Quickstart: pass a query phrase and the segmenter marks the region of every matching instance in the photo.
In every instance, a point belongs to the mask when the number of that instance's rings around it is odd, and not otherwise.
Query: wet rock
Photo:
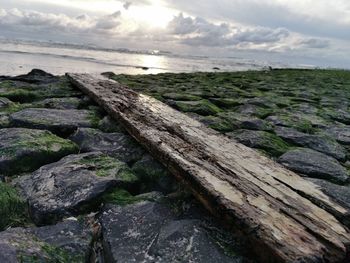
[[[170,208],[162,204],[147,202],[143,202],[136,204],[124,207],[116,206],[107,206],[101,216],[101,221],[103,236],[103,243],[105,251],[105,255],[108,262],[209,262],[213,262],[213,258],[217,262],[239,262],[232,258],[225,255],[210,238],[202,227],[200,220],[175,220]]]
[[[10,126],[10,124],[9,115],[6,113],[0,112],[0,128],[5,128]]]
[[[344,206],[349,209],[350,209],[350,187],[348,186],[343,186],[329,182],[325,180],[321,179],[309,178],[308,180],[314,183],[319,186],[319,189],[323,191],[326,195],[330,196],[333,199],[338,203]]]
[[[118,132],[121,133],[127,133],[125,129],[118,123],[109,116],[107,114],[99,123],[98,128],[102,131],[108,133]]]
[[[43,84],[55,82],[59,80],[59,77],[53,75],[42,70],[38,69],[34,69],[25,75],[22,75],[10,78],[12,80],[20,81],[37,84]]]
[[[91,227],[83,222],[68,220],[53,226],[48,226],[36,228],[13,228],[0,233],[0,262],[12,263],[25,262],[87,262],[89,256],[90,246],[93,239],[93,233]]]
[[[286,152],[289,147],[287,143],[277,136],[273,134],[264,131],[242,130],[238,130],[231,133],[227,133],[228,136],[235,139],[239,142],[249,147],[261,149],[267,152],[273,156],[279,156]]]
[[[41,167],[40,169],[29,175],[21,177],[15,180],[14,184],[19,190],[24,199],[28,200],[31,215],[34,222],[39,225],[55,222],[65,216],[73,215],[84,210],[91,210],[100,196],[107,191],[117,185],[127,187],[137,182],[137,178],[128,168],[125,163],[116,160],[101,153],[96,152],[94,153],[81,154],[68,156],[57,162]]]
[[[279,162],[291,170],[301,174],[316,178],[327,179],[327,180],[342,183],[348,182],[348,173],[346,169],[335,159],[322,153],[310,149],[304,148],[300,148],[289,151],[281,156],[278,160]]]
[[[149,154],[145,154],[142,159],[136,162],[132,167],[132,171],[140,178],[140,182],[142,182],[142,192],[149,191],[160,191],[164,193],[168,193],[176,191],[178,187],[177,183],[173,176],[170,175],[165,167],[158,162],[151,156]]]
[[[250,118],[252,119],[247,118],[246,119],[242,119],[240,124],[238,124],[241,129],[255,130],[268,131],[272,131],[272,128],[270,124],[269,126],[269,123],[263,120],[256,118]]]
[[[47,131],[19,128],[6,128],[4,129],[0,129],[0,173],[7,175],[13,175],[17,173],[34,171],[36,169],[45,164],[56,161],[64,156],[78,152],[78,146],[72,142],[58,137]]]
[[[122,161],[129,163],[133,163],[141,159],[144,153],[144,150],[137,143],[133,138],[128,135],[121,133],[104,133],[100,131],[95,129],[85,128],[81,128],[69,138],[80,146],[82,152],[100,151],[116,158]]]
[[[340,109],[325,109],[323,114],[329,117],[334,120],[338,121],[345,124],[350,124],[350,114],[348,110]]]
[[[196,113],[203,116],[214,115],[222,110],[219,108],[214,104],[206,100],[201,100],[199,101],[175,101],[169,102],[170,105],[179,110],[185,112],[191,112]]]
[[[255,105],[251,104],[245,104],[241,106],[239,106],[236,110],[236,112],[242,114],[249,116],[256,116],[260,118],[264,118],[271,114],[272,112],[272,110],[268,108],[259,107]]]
[[[99,118],[95,112],[86,110],[72,110],[50,109],[32,108],[28,108],[10,115],[10,122],[12,126],[18,127],[22,127],[38,129],[45,129],[49,130],[54,133],[65,136],[70,134],[74,132],[78,127],[96,127],[99,121]]]
[[[192,94],[180,93],[165,93],[161,95],[163,98],[168,99],[180,101],[194,101],[201,100],[202,98],[198,96],[190,95]]]
[[[281,127],[276,127],[275,131],[277,135],[286,141],[303,147],[312,149],[333,157],[343,162],[346,158],[346,150],[334,140],[329,137],[317,135],[312,135],[304,133],[299,132],[291,128]]]
[[[325,130],[326,133],[332,136],[334,136],[335,139],[342,144],[349,145],[350,145],[350,126],[342,126],[338,127],[332,127],[328,129]]]
[[[36,102],[35,105],[37,107],[49,108],[54,109],[77,109],[81,106],[83,102],[81,99],[74,97],[68,97],[66,98],[49,98],[42,101]]]
[[[13,102],[10,100],[9,99],[0,97],[0,109],[5,108],[12,104]]]

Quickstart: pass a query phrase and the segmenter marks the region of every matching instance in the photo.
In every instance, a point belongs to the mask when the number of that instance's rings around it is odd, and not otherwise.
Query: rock
[[[319,189],[323,191],[326,195],[331,197],[332,198],[338,203],[349,209],[350,209],[350,187],[348,186],[343,186],[329,182],[325,180],[321,179],[309,178],[308,180],[318,185]]]
[[[312,135],[304,133],[299,132],[291,128],[281,127],[276,127],[275,131],[277,135],[286,141],[303,147],[312,149],[316,151],[321,152],[325,154],[333,157],[341,161],[345,161],[347,153],[345,149],[334,140],[329,137],[325,136],[317,135]]]
[[[37,107],[56,109],[61,109],[66,110],[73,109],[77,109],[82,105],[83,101],[80,99],[76,97],[68,97],[66,98],[49,98],[42,101],[36,102],[35,105]]]
[[[348,110],[340,109],[325,109],[323,114],[329,117],[334,120],[338,121],[345,124],[350,124],[350,114]]]
[[[57,77],[51,74],[39,69],[33,69],[32,71],[25,75],[15,76],[17,77],[12,77],[11,80],[21,81],[30,83],[39,84],[43,84],[50,83],[54,82],[59,81],[59,77]]]
[[[164,193],[168,193],[176,191],[178,187],[178,185],[174,177],[170,175],[165,167],[159,163],[152,157],[148,154],[145,154],[142,159],[136,162],[132,167],[132,171],[140,178],[140,182],[142,182],[142,191],[160,191]]]
[[[281,156],[278,160],[279,162],[291,170],[311,177],[325,179],[336,182],[343,183],[347,182],[349,177],[346,169],[335,159],[322,153],[310,149],[304,148],[300,148],[289,151]]]
[[[40,169],[29,175],[18,178],[14,182],[24,199],[28,200],[31,215],[34,222],[39,225],[55,222],[63,217],[73,215],[85,210],[91,210],[102,194],[116,186],[129,187],[137,182],[137,178],[128,168],[125,164],[103,154],[98,152],[83,154],[71,155],[64,158],[58,162],[41,167]]]
[[[23,128],[7,128],[3,129],[0,129],[0,174],[13,175],[18,173],[35,171],[34,170],[45,164],[56,161],[67,155],[78,152],[78,146],[74,143],[56,136],[47,131],[27,129]]]
[[[245,104],[241,106],[239,106],[236,110],[236,112],[247,116],[256,116],[260,118],[265,118],[272,113],[272,110],[268,108],[265,108],[261,107],[251,104]]]
[[[237,130],[237,131],[230,133],[225,134],[235,139],[239,142],[249,147],[261,149],[267,152],[273,156],[280,156],[288,150],[289,146],[280,138],[273,134],[264,131],[242,130]]]
[[[98,126],[99,118],[95,112],[86,110],[72,110],[50,109],[32,108],[28,108],[10,115],[10,122],[12,126],[18,127],[22,127],[40,129],[45,129],[49,130],[54,133],[65,136],[70,134],[74,132],[78,127],[93,127]]]
[[[123,133],[127,134],[127,131],[118,123],[110,117],[107,114],[99,123],[98,128],[102,131],[107,133],[111,133],[116,132]]]
[[[0,129],[2,128],[6,128],[10,126],[10,124],[9,115],[6,113],[0,112]]]
[[[83,222],[68,220],[53,226],[26,228],[13,228],[0,233],[0,262],[12,263],[25,262],[88,262],[90,249],[90,246],[93,240],[93,235],[92,228]]]
[[[272,131],[272,128],[270,124],[265,121],[257,118],[247,118],[240,121],[242,122],[238,124],[241,129],[255,130],[268,131]]]
[[[6,108],[7,107],[12,104],[13,104],[13,102],[6,98],[4,98],[0,97],[0,109]]]
[[[107,262],[195,262],[213,262],[213,258],[217,262],[239,262],[232,258],[225,255],[210,238],[202,227],[200,220],[175,220],[174,216],[170,208],[163,204],[148,202],[143,202],[124,207],[116,206],[107,206],[102,213],[100,221],[102,226],[103,244]]]
[[[169,105],[181,111],[186,112],[191,112],[196,113],[203,116],[214,115],[222,110],[219,108],[214,104],[206,100],[200,100],[198,101],[175,101],[169,102]]]
[[[131,136],[121,133],[104,133],[100,131],[95,129],[83,128],[79,128],[76,133],[69,138],[80,146],[82,152],[100,151],[116,158],[124,162],[133,163],[141,159],[144,153],[143,149]]]
[[[197,101],[202,99],[201,97],[185,93],[175,93],[171,92],[173,93],[166,93],[162,94],[162,97],[166,99],[181,101]]]
[[[336,140],[342,144],[349,145],[350,145],[350,126],[340,126],[338,127],[332,127],[325,130],[326,133],[330,135],[335,137]]]

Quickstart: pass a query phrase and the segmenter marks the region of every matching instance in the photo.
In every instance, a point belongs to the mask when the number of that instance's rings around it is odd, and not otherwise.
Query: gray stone
[[[350,187],[348,186],[343,186],[329,182],[325,180],[321,179],[309,178],[308,180],[314,183],[319,186],[319,190],[320,188],[326,195],[331,197],[332,198],[338,203],[342,205],[348,209],[350,209]]]
[[[6,98],[0,97],[0,109],[5,108],[12,104],[13,104],[13,102]]]
[[[345,149],[334,140],[329,137],[325,136],[317,135],[312,135],[300,132],[295,130],[291,128],[281,127],[276,127],[275,131],[277,135],[286,141],[306,148],[309,148],[333,157],[341,161],[345,161],[347,153]]]
[[[77,143],[80,147],[82,152],[100,151],[116,158],[122,161],[129,163],[133,163],[141,159],[144,153],[143,149],[131,136],[121,133],[104,133],[96,129],[80,128],[69,138],[73,141]]]
[[[178,185],[174,177],[170,175],[165,167],[158,162],[151,156],[149,154],[145,154],[142,159],[136,162],[132,167],[132,171],[139,177],[142,184],[142,191],[160,191],[164,193],[168,193],[176,191],[178,187]]]
[[[254,148],[261,149],[267,152],[273,156],[279,156],[286,152],[289,146],[280,138],[273,134],[264,131],[244,130],[238,130],[231,133],[227,133],[228,136],[249,147]]]
[[[240,122],[239,126],[242,129],[256,130],[267,131],[271,131],[272,129],[271,125],[265,121],[257,118],[254,118],[250,119],[246,118],[246,119],[241,120],[241,124]]]
[[[98,128],[104,132],[110,133],[117,132],[123,133],[127,133],[125,129],[118,123],[110,117],[107,114],[99,123]]]
[[[48,108],[55,109],[77,109],[82,105],[83,101],[80,99],[76,97],[69,97],[65,98],[49,98],[42,101],[36,102],[35,101],[35,106],[38,107]]]
[[[215,262],[240,262],[233,258],[225,255],[210,238],[202,227],[200,220],[176,220],[170,208],[163,204],[148,202],[141,202],[136,204],[124,207],[116,206],[107,206],[104,210],[100,220],[102,227],[103,243],[107,262],[177,262],[212,262],[215,258]]]
[[[349,177],[346,169],[335,159],[322,153],[310,149],[304,148],[299,148],[290,151],[284,154],[280,157],[278,161],[285,166],[295,172],[311,177],[325,179],[336,182],[343,183],[347,182]]]
[[[13,175],[17,173],[28,172],[33,171],[45,164],[56,161],[67,155],[78,152],[78,146],[72,142],[61,138],[54,135],[48,131],[37,130],[21,128],[6,128],[4,129],[0,129],[0,173],[8,175]]]
[[[59,81],[59,77],[53,75],[42,70],[38,69],[33,69],[27,74],[14,77],[10,78],[12,80],[21,81],[30,83],[41,84],[45,84],[54,82]]]
[[[86,262],[89,258],[90,245],[93,239],[93,235],[92,228],[85,223],[71,220],[67,220],[56,225],[36,228],[15,228],[0,232],[0,262],[9,263],[34,262],[63,262],[61,261],[68,262],[81,263]]]
[[[327,129],[324,131],[334,137],[337,141],[341,143],[341,144],[350,145],[350,126],[341,126],[337,127],[332,127],[328,129]]]
[[[95,112],[86,110],[70,110],[52,109],[32,108],[28,108],[10,115],[10,121],[12,126],[18,127],[22,127],[40,129],[46,129],[60,135],[66,135],[70,134],[75,131],[79,127],[92,127],[96,126],[99,120],[97,117]]]
[[[44,166],[30,175],[20,177],[13,182],[24,199],[28,200],[31,215],[34,222],[39,225],[55,222],[65,216],[73,215],[84,210],[90,210],[94,204],[103,193],[116,186],[126,186],[137,183],[137,178],[128,168],[125,164],[101,153],[100,152],[91,153],[67,156],[58,162]]]

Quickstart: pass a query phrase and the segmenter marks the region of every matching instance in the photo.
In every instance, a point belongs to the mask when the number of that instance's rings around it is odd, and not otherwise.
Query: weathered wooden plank
[[[347,227],[343,224],[349,222],[349,211],[326,196],[316,186],[255,151],[224,136],[219,134],[187,116],[150,97],[135,92],[113,81],[85,74],[67,74],[73,83],[97,102],[113,117],[123,124],[130,134],[143,145],[179,179],[189,187],[200,201],[214,214],[228,222],[250,242],[252,249],[262,262],[341,262],[349,259],[350,234]]]

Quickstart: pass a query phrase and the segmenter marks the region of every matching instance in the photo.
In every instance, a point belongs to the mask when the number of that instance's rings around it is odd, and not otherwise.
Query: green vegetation
[[[139,180],[134,173],[130,169],[126,164],[114,158],[110,157],[106,155],[101,155],[99,156],[86,156],[84,159],[80,160],[80,163],[85,164],[93,165],[95,168],[97,176],[104,177],[110,176],[114,176],[118,179],[124,184],[131,184],[135,183]]]
[[[143,201],[155,201],[153,200],[155,199],[150,196],[134,196],[132,195],[127,191],[123,189],[117,188],[110,192],[103,195],[102,200],[103,203],[115,204],[118,205],[123,206]]]
[[[2,231],[9,227],[24,226],[29,222],[28,210],[26,202],[19,196],[15,188],[5,183],[0,182],[0,231]]]

